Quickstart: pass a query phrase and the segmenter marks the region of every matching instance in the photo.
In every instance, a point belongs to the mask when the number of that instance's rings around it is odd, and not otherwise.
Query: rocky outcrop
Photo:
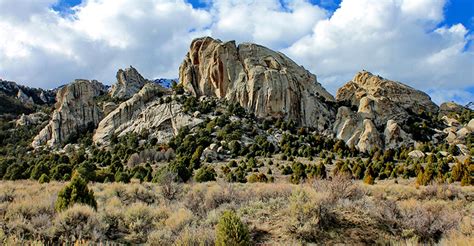
[[[127,99],[131,97],[139,91],[148,81],[142,77],[136,69],[131,66],[124,70],[121,69],[118,71],[116,76],[117,80],[116,84],[113,85],[110,93],[111,97],[121,99]]]
[[[427,94],[399,82],[391,81],[365,71],[363,71],[356,74],[354,78],[342,87],[338,89],[336,96],[337,102],[342,102],[360,109],[362,107],[372,112],[374,116],[374,123],[378,126],[386,124],[387,121],[391,119],[397,122],[404,122],[410,115],[423,113],[430,114],[436,114],[438,110],[438,106],[432,102],[430,98]]]
[[[440,105],[439,111],[439,115],[444,116],[449,116],[453,114],[460,114],[465,110],[469,110],[469,108],[458,104],[453,102],[445,102]]]
[[[334,110],[327,103],[335,100],[317,81],[316,76],[294,62],[283,54],[255,44],[244,43],[237,46],[234,41],[224,42],[207,37],[194,40],[184,61],[180,67],[180,83],[195,96],[212,96],[226,99],[232,102],[237,102],[246,109],[252,112],[258,117],[277,117],[295,121],[301,125],[315,127],[321,130],[329,127],[334,117]]]
[[[438,108],[430,99],[429,95],[398,82],[387,80],[379,76],[374,75],[366,71],[361,71],[354,78],[338,90],[336,97],[337,101],[341,104],[346,105],[339,108],[333,130],[338,138],[343,140],[351,147],[355,147],[364,152],[372,150],[376,148],[396,148],[403,144],[407,145],[415,142],[411,139],[411,135],[405,132],[401,127],[411,116],[423,114],[427,115],[437,113]],[[350,110],[356,108],[357,111]]]
[[[162,95],[165,89],[155,84],[147,84],[136,94],[128,100],[122,103],[114,110],[107,115],[99,124],[93,137],[93,141],[97,144],[103,146],[108,145],[112,136],[115,135],[120,137],[130,132],[141,133],[147,130],[151,137],[156,137],[159,143],[166,142],[177,133],[181,127],[190,125],[192,126],[201,122],[201,119],[196,119],[182,112],[182,105],[173,100],[167,103],[161,102],[157,99]]]
[[[32,98],[33,97],[30,97],[24,93],[22,89],[18,89],[17,97],[20,101],[21,102],[27,104],[34,104],[34,102]]]
[[[33,113],[28,115],[22,114],[18,120],[16,120],[16,126],[25,126],[36,125],[46,121],[48,117],[48,115],[42,112],[36,112],[38,113]]]
[[[71,137],[84,131],[94,129],[102,118],[103,114],[101,109],[93,99],[107,92],[106,87],[97,81],[77,80],[74,82],[61,88],[57,93],[55,109],[48,124],[33,140],[32,146],[36,148],[45,145],[51,147],[57,147],[67,142]]]

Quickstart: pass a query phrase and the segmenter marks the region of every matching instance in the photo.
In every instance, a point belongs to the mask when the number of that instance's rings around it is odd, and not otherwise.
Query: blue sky
[[[239,42],[254,42],[282,52],[317,76],[319,82],[333,94],[357,72],[364,69],[389,79],[400,81],[418,89],[428,92],[437,104],[450,99],[463,104],[474,100],[474,0],[253,0],[190,0],[186,2],[179,0],[90,0],[82,2],[78,0],[0,0],[0,36],[12,37],[0,43],[0,78],[14,81],[34,87],[53,88],[78,78],[95,79],[107,84],[115,84],[115,71],[133,64],[146,78],[177,78],[179,67],[192,39],[202,36],[210,36],[224,40],[235,40]]]

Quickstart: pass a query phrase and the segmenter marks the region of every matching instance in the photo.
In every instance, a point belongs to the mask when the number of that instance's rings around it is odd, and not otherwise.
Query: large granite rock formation
[[[56,97],[56,101],[55,109],[48,124],[33,140],[32,146],[36,148],[45,145],[52,147],[57,147],[68,141],[70,137],[80,133],[86,130],[94,129],[102,118],[103,116],[101,109],[96,103],[94,98],[107,92],[107,88],[102,84],[96,81],[81,80],[77,80],[72,83],[59,89]]]
[[[330,126],[334,116],[334,109],[326,102],[333,102],[334,98],[317,82],[316,76],[294,62],[283,54],[255,44],[245,43],[236,46],[235,41],[225,42],[207,37],[195,39],[192,43],[190,49],[180,68],[180,81],[186,90],[197,96],[213,96],[226,99],[232,102],[236,102],[259,117],[277,117],[295,121],[301,125],[316,127],[321,130],[326,129]]]
[[[131,66],[124,70],[120,69],[117,73],[116,77],[117,79],[117,83],[113,85],[110,94],[113,98],[126,99],[130,98],[140,90],[148,81],[142,77],[136,69]]]
[[[439,108],[433,103],[428,95],[401,83],[393,81],[387,80],[379,76],[374,75],[366,71],[361,71],[354,78],[338,90],[336,98],[339,103],[346,105],[339,108],[333,130],[336,134],[336,137],[345,141],[349,146],[358,148],[362,152],[385,148],[394,148],[404,144],[409,144],[414,142],[409,134],[404,131],[401,126],[413,115],[428,114],[436,114]]]
[[[131,132],[140,133],[147,130],[151,137],[156,137],[159,143],[168,141],[172,137],[177,134],[179,129],[184,126],[193,126],[203,121],[202,120],[194,118],[182,112],[182,105],[173,100],[169,102],[163,102],[163,100],[157,100],[164,93],[165,89],[159,85],[153,84],[147,84],[136,94],[128,100],[122,103],[114,110],[107,115],[99,124],[93,137],[93,141],[100,146],[108,145],[112,136],[115,135],[119,137]]]

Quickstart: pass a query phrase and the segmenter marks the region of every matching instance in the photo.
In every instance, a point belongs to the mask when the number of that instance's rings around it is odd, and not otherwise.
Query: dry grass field
[[[253,243],[263,245],[300,245],[309,243],[324,244],[371,244],[411,245],[424,244],[457,245],[474,245],[474,187],[462,187],[455,184],[418,187],[411,181],[405,180],[398,183],[390,180],[371,186],[341,177],[336,177],[331,180],[315,180],[298,185],[286,183],[260,183],[232,184],[220,182],[157,185],[159,184],[133,182],[129,184],[115,183],[90,183],[89,187],[93,190],[98,204],[97,210],[84,205],[76,205],[60,213],[55,211],[54,205],[58,192],[66,183],[54,182],[42,184],[32,181],[0,181],[0,244],[6,245],[29,244],[37,245],[62,243],[93,244],[205,245],[214,245],[215,228],[221,214],[227,210],[234,210],[248,226]]]

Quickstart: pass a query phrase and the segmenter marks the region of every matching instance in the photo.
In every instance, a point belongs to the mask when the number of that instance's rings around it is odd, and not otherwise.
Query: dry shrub
[[[129,183],[131,184],[113,183],[107,186],[103,191],[97,195],[99,198],[99,194],[103,194],[102,199],[97,199],[100,200],[106,201],[116,196],[120,201],[126,205],[128,205],[139,202],[149,204],[153,204],[158,200],[155,192],[152,186],[145,184]]]
[[[41,200],[33,200],[35,201],[28,200],[24,200],[12,203],[8,206],[8,210],[5,216],[6,220],[18,217],[30,220],[39,214],[44,214],[52,216],[55,213],[53,205],[46,199]]]
[[[26,200],[19,201],[10,203],[6,210],[5,219],[7,222],[7,226],[9,233],[19,238],[30,238],[45,239],[48,235],[48,230],[51,225],[51,221],[54,214],[53,204],[46,199],[43,200],[35,201],[34,202]]]
[[[399,234],[400,220],[402,217],[399,208],[395,200],[381,199],[375,199],[373,206],[370,208],[369,213],[373,218],[377,220],[379,226],[386,231],[388,231],[394,235]]]
[[[103,225],[103,229],[105,237],[110,240],[115,240],[120,238],[124,236],[127,232],[127,228],[125,227],[124,216],[124,211],[120,209],[120,206],[107,205],[103,211],[100,215],[100,220]],[[111,202],[112,204],[116,202]]]
[[[317,179],[312,181],[312,185],[316,191],[321,192],[327,192],[329,195],[328,199],[333,202],[343,199],[356,200],[361,198],[365,195],[363,190],[353,181],[349,175],[339,174],[333,177],[332,180],[321,179]]]
[[[15,189],[10,187],[5,187],[0,193],[0,203],[8,203],[13,202],[13,201],[15,198]]]
[[[177,174],[169,172],[165,172],[162,176],[159,181],[161,194],[166,200],[171,201],[177,199],[181,193],[183,189],[183,188],[181,184],[176,182],[177,178]]]
[[[439,202],[430,202],[422,203],[412,199],[404,202],[400,202],[400,213],[402,217],[400,221],[401,224],[404,229],[404,236],[416,236],[423,242],[438,242],[444,234],[456,228],[461,218],[460,213]]]
[[[278,198],[287,199],[291,196],[294,186],[290,184],[282,184],[280,183],[276,184],[254,183],[256,184],[251,184],[251,191],[250,189],[251,195],[246,196],[248,197],[261,200],[262,201],[269,201],[270,199],[274,199]]]
[[[102,235],[100,222],[97,218],[97,214],[91,206],[77,204],[60,213],[57,217],[52,228],[54,239],[64,242],[74,242],[78,240],[89,240],[96,241],[101,239]]]
[[[148,185],[144,184],[134,184],[132,185],[127,187],[126,193],[128,198],[126,201],[128,204],[140,202],[148,204],[151,204],[155,203],[156,198],[155,193],[152,187]]]
[[[184,198],[183,202],[186,207],[196,214],[202,216],[206,215],[209,211],[217,208],[223,204],[234,202],[236,203],[239,202],[241,196],[234,188],[231,184],[220,185],[212,184],[196,184],[188,191]]]
[[[430,185],[425,187],[420,193],[419,198],[421,199],[425,199],[427,200],[435,198],[443,200],[453,200],[460,197],[461,193],[460,189],[454,186],[455,185],[441,184],[443,185],[433,184],[435,185]]]
[[[125,213],[124,218],[124,222],[128,232],[126,239],[134,243],[142,243],[146,242],[148,235],[154,228],[154,220],[155,218],[153,210],[150,207],[143,203],[134,203],[129,207]]]
[[[192,222],[194,218],[193,213],[189,210],[185,208],[179,208],[179,209],[171,213],[167,219],[165,220],[165,224],[168,229],[176,235],[184,228]]]
[[[187,228],[182,231],[177,237],[174,243],[174,245],[179,246],[202,245],[215,245],[214,239],[215,237],[215,232],[213,229],[209,228],[198,228],[190,227],[192,228]]]
[[[172,232],[169,230],[165,228],[161,229],[152,231],[149,235],[147,240],[147,244],[151,246],[153,246],[172,245],[174,241],[174,237]]]
[[[318,196],[315,194],[300,189],[295,191],[290,198],[290,202],[288,210],[288,221],[286,227],[289,233],[294,237],[300,240],[309,241],[314,241],[321,237],[324,230],[330,227],[335,221],[335,217],[331,209],[331,203],[327,196]]]

